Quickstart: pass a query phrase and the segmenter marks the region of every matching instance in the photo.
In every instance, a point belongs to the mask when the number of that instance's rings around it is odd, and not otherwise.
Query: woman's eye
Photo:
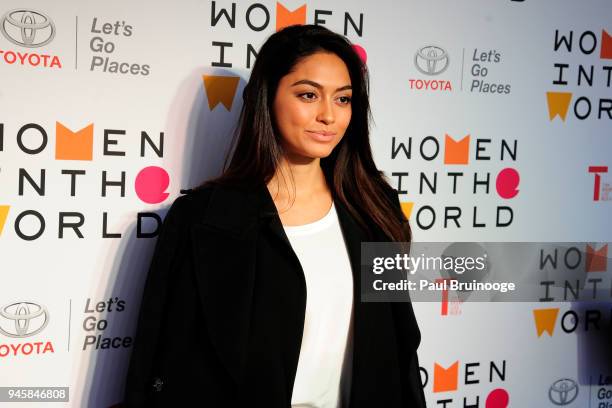
[[[304,99],[311,100],[314,99],[309,96],[317,97],[316,96],[316,94],[312,92],[307,92],[298,95]],[[305,95],[310,97],[304,97]]]
[[[303,99],[312,101],[313,100],[317,97],[316,93],[312,92],[307,92],[299,94],[299,97]],[[342,104],[347,105],[351,103],[351,99],[353,99],[349,96],[342,96],[338,98],[341,102]]]

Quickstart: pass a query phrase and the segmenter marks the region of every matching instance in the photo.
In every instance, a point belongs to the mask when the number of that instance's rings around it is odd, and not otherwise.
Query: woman
[[[390,187],[374,164],[369,144],[369,110],[366,68],[347,39],[317,25],[290,26],[272,35],[261,48],[243,95],[244,102],[231,161],[221,176],[175,200],[164,221],[146,283],[126,387],[126,406],[175,406],[180,400],[204,407],[425,407],[417,356],[420,334],[410,303],[364,303],[360,301],[360,244],[366,241],[410,241],[410,229],[402,213],[396,191]]]

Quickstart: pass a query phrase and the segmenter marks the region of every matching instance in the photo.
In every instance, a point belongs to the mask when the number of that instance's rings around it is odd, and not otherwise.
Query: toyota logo
[[[0,308],[0,316],[5,319],[0,319],[0,332],[6,336],[16,338],[20,338],[32,336],[42,331],[48,323],[49,319],[49,314],[45,306],[30,302],[17,302]]]
[[[550,386],[549,391],[549,398],[552,403],[556,405],[561,406],[567,405],[574,401],[577,397],[579,388],[577,384],[574,380],[565,378],[566,379],[560,379],[556,381]]]
[[[33,10],[23,9],[16,9],[8,12],[0,19],[0,32],[12,43],[23,47],[34,48],[43,46],[52,41],[55,35],[55,26],[52,20],[48,16],[41,12]]]
[[[429,45],[421,48],[416,52],[414,60],[415,65],[418,71],[426,75],[437,75],[442,73],[448,68],[449,62],[449,57],[447,52],[442,48],[437,46]]]

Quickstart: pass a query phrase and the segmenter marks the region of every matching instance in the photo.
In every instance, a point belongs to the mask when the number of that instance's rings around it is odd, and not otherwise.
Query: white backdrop
[[[160,2],[4,0],[0,6],[0,245],[1,266],[0,307],[0,386],[70,386],[70,407],[108,407],[119,403],[142,289],[155,239],[142,234],[156,229],[155,213],[162,217],[181,188],[189,188],[218,173],[240,108],[241,94],[254,59],[253,53],[276,28],[289,23],[319,23],[344,35],[365,50],[371,78],[371,100],[374,119],[371,140],[377,163],[398,189],[418,241],[551,241],[612,242],[612,135],[612,38],[612,7],[608,1],[484,1],[310,1],[258,2],[204,1]],[[551,385],[562,378],[579,394],[567,407],[612,407],[610,388],[611,363],[612,279],[608,270],[598,273],[605,291],[590,305],[574,303],[451,303],[445,313],[440,303],[414,303],[423,336],[419,356],[428,406],[533,407],[554,406],[561,396]],[[559,308],[549,332],[537,334],[535,310]],[[14,315],[46,310],[30,320],[30,327],[17,337]],[[584,326],[588,310],[601,312],[599,325]],[[419,189],[420,178],[437,179],[436,190]],[[444,225],[445,211],[459,218]],[[426,62],[437,55],[437,65]],[[496,225],[497,211],[503,225]]]

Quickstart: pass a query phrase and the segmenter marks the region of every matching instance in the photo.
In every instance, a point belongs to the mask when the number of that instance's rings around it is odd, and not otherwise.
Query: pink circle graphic
[[[506,390],[501,388],[497,388],[490,392],[486,399],[485,408],[507,408],[509,404],[509,395]]]
[[[505,199],[510,199],[516,196],[519,192],[518,188],[520,181],[520,176],[517,170],[513,168],[503,168],[498,174],[496,180],[496,189],[499,195],[500,196]]]
[[[155,204],[163,202],[168,197],[169,193],[165,192],[169,185],[170,179],[168,173],[163,168],[156,166],[149,166],[142,169],[137,175],[135,181],[135,190],[138,197],[144,202],[150,204]]]
[[[353,48],[360,58],[364,64],[367,62],[367,54],[365,50],[362,46],[355,44],[353,44]]]

